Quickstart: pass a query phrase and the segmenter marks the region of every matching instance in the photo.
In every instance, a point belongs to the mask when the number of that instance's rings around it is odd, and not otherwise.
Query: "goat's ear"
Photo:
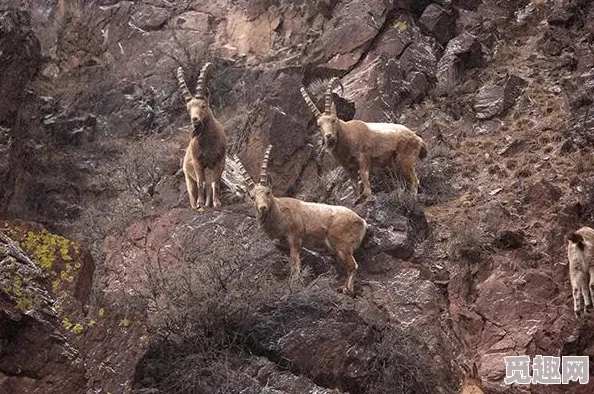
[[[334,102],[334,100],[331,105],[330,111],[332,116],[337,116],[337,111],[336,106]]]

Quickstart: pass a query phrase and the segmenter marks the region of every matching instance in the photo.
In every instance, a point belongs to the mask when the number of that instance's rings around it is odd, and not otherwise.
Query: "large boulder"
[[[0,309],[0,339],[3,345],[0,354],[0,391],[8,393],[32,393],[41,391],[47,393],[84,392],[86,384],[85,368],[80,354],[66,337],[55,309],[49,282],[46,278],[43,270],[27,256],[17,243],[0,231]]]
[[[475,99],[474,108],[477,119],[485,120],[490,119],[496,116],[502,116],[506,114],[508,110],[512,107],[523,92],[524,88],[528,85],[528,81],[520,77],[513,75],[509,75],[496,83],[489,83],[481,87]]]
[[[483,51],[480,43],[476,37],[470,33],[465,32],[449,41],[443,55],[438,62],[437,69],[438,90],[442,93],[455,94],[457,88],[464,80],[464,72],[469,69],[479,67],[485,64],[483,56]]]
[[[39,42],[32,29],[30,17],[27,12],[0,7],[0,61],[3,70],[0,76],[0,122],[0,182],[3,186],[0,190],[0,213],[4,212],[12,196],[16,177],[14,158],[24,131],[19,120],[19,110],[27,99],[28,85],[35,77],[40,69],[42,60]]]

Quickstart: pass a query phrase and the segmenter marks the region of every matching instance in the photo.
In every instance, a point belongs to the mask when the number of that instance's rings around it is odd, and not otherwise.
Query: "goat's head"
[[[320,112],[307,93],[304,87],[301,87],[301,92],[305,101],[316,117],[318,125],[325,143],[328,148],[332,149],[335,145],[337,141],[337,133],[339,120],[337,114],[335,105],[332,99],[332,90],[335,83],[340,84],[342,90],[344,88],[337,77],[333,77],[328,84],[325,95],[325,109],[324,114]]]
[[[178,67],[177,74],[180,89],[183,95],[187,109],[194,131],[199,132],[203,130],[205,124],[208,119],[210,111],[209,104],[209,91],[206,86],[207,82],[208,73],[212,66],[212,63],[206,63],[201,70],[196,86],[196,92],[194,96],[191,95],[186,83],[182,67]]]
[[[235,160],[238,164],[242,175],[248,187],[250,196],[252,199],[258,215],[258,220],[264,220],[271,208],[273,199],[271,188],[269,184],[268,173],[267,169],[272,145],[268,145],[262,162],[259,183],[255,184],[239,160],[237,156],[235,156]]]

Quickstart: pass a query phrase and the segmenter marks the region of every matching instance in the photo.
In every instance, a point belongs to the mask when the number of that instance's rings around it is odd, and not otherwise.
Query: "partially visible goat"
[[[580,313],[580,298],[583,298],[584,304],[584,311],[591,309],[594,302],[594,263],[593,259],[594,239],[594,229],[587,227],[583,227],[578,230],[567,235],[568,244],[569,276],[572,290],[574,305],[574,311],[577,317]]]
[[[485,394],[481,388],[481,383],[478,374],[477,365],[473,363],[472,370],[465,365],[463,365],[464,373],[462,384],[459,394]]]
[[[371,195],[370,176],[370,168],[375,167],[384,167],[391,166],[399,170],[411,189],[412,193],[416,197],[418,190],[419,181],[415,171],[416,159],[423,159],[428,155],[427,146],[419,136],[403,125],[384,123],[367,123],[359,120],[343,121],[337,117],[336,108],[332,100],[332,91],[333,85],[340,80],[334,76],[330,81],[327,87],[325,98],[325,112],[321,113],[309,96],[305,88],[301,86],[301,92],[305,101],[317,119],[317,123],[321,131],[326,147],[348,174],[358,198],[355,203],[362,201]],[[359,178],[363,187],[362,194],[359,187]]]
[[[248,187],[257,212],[257,219],[260,225],[269,238],[276,239],[287,242],[290,250],[291,266],[291,284],[299,277],[301,268],[300,251],[302,246],[318,249],[322,248],[330,251],[340,261],[345,264],[347,271],[347,278],[342,291],[353,293],[355,274],[358,266],[353,254],[363,240],[367,226],[366,222],[353,211],[345,207],[306,202],[294,198],[284,197],[278,198],[274,196],[268,183],[267,167],[272,146],[268,145],[262,164],[259,184],[255,184],[237,157],[235,157]]]
[[[206,63],[203,67],[197,80],[196,93],[193,97],[189,92],[181,66],[176,70],[180,89],[183,95],[192,126],[192,136],[186,151],[183,162],[183,169],[191,207],[195,208],[205,205],[217,208],[221,206],[220,197],[220,187],[222,174],[225,167],[226,151],[226,137],[223,126],[217,121],[212,112],[209,101],[210,97],[209,91],[206,86],[208,73],[213,63]]]

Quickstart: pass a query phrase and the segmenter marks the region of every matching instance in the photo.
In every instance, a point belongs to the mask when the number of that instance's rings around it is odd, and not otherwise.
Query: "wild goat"
[[[476,364],[473,364],[472,369],[465,365],[463,365],[464,374],[462,384],[460,389],[459,394],[485,394],[481,388],[481,383],[478,377],[478,370]]]
[[[284,197],[277,198],[272,193],[268,181],[267,167],[272,146],[268,145],[262,164],[259,184],[255,184],[237,157],[235,157],[256,209],[258,222],[269,238],[280,240],[289,244],[291,264],[291,284],[300,276],[301,267],[300,258],[300,250],[302,246],[310,247],[314,249],[323,248],[330,251],[340,261],[345,264],[347,271],[347,278],[342,291],[353,293],[354,279],[358,266],[353,254],[363,240],[367,227],[366,222],[353,211],[345,207],[306,202],[294,198]]]
[[[579,317],[580,311],[580,297],[582,297],[584,302],[584,312],[591,308],[594,301],[594,263],[593,259],[594,237],[594,229],[587,227],[583,227],[578,230],[568,235],[568,248],[569,274],[573,297],[575,314]]]
[[[427,147],[423,140],[412,131],[403,125],[384,123],[367,123],[359,120],[343,121],[337,117],[336,108],[332,100],[332,89],[335,83],[340,81],[335,77],[330,80],[326,90],[325,99],[325,110],[322,114],[311,99],[304,87],[301,87],[302,96],[309,107],[316,117],[326,147],[347,173],[352,183],[357,198],[355,204],[364,200],[371,195],[371,188],[369,179],[371,167],[381,167],[392,166],[400,172],[409,185],[414,196],[417,196],[419,181],[415,170],[416,158],[422,159],[427,156]],[[359,185],[359,178],[363,187],[362,194]]]
[[[222,174],[225,167],[226,149],[226,137],[223,126],[217,121],[212,112],[209,101],[210,97],[209,91],[206,86],[208,73],[213,63],[205,63],[198,77],[195,96],[191,95],[186,83],[183,70],[180,66],[177,70],[177,75],[180,89],[183,95],[192,126],[192,136],[186,151],[183,162],[183,169],[191,207],[196,208],[202,206],[213,206],[217,208],[221,206],[220,197],[220,187]]]

